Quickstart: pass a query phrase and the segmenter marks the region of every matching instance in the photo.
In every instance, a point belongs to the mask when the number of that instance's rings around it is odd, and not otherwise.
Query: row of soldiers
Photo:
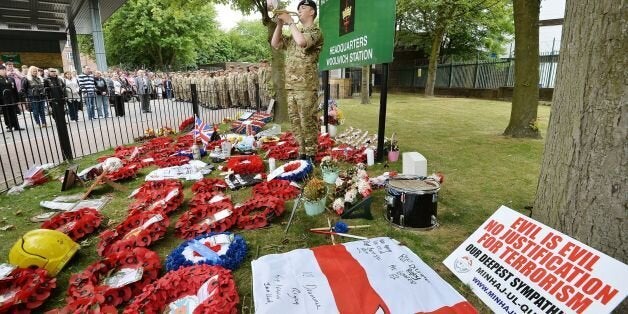
[[[190,85],[196,83],[199,105],[214,109],[233,108],[231,107],[257,109],[259,107],[263,108],[267,107],[270,100],[274,95],[272,91],[271,70],[268,61],[262,59],[260,67],[256,66],[248,66],[247,68],[230,66],[227,70],[210,71],[202,70],[190,73],[177,73],[173,75],[172,82],[176,98],[185,101],[192,101]]]

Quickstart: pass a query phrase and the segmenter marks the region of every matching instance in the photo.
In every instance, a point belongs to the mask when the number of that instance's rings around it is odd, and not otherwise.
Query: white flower
[[[357,190],[353,188],[346,192],[344,199],[345,199],[345,202],[351,203],[354,203],[357,197]]]
[[[360,179],[368,179],[368,173],[364,170],[358,170],[357,173],[357,177]]]
[[[340,177],[336,179],[335,184],[338,187],[342,186],[344,182],[342,179],[342,177],[341,179]]]
[[[342,214],[342,213],[344,210],[344,201],[342,198],[339,198],[335,199],[332,205],[333,210],[338,214]]]
[[[368,181],[363,180],[359,180],[357,186],[358,192],[364,197],[366,197],[370,195],[371,191],[371,187]]]

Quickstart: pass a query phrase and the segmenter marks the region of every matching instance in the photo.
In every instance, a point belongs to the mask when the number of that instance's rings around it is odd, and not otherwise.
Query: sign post
[[[320,25],[324,38],[324,44],[319,60],[319,67],[321,71],[375,64],[383,64],[382,88],[381,92],[378,134],[377,161],[383,161],[383,144],[385,132],[385,124],[387,93],[388,65],[393,59],[396,5],[396,0],[367,1],[353,0],[320,0]],[[324,105],[325,111],[323,117],[327,118],[327,106],[329,99],[329,84],[324,83],[325,93]]]

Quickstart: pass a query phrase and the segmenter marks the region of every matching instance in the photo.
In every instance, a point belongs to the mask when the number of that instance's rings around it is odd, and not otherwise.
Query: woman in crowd
[[[78,121],[78,112],[80,105],[79,83],[76,77],[71,74],[73,73],[67,70],[64,74],[64,79],[66,87],[66,93],[68,112],[71,121]]]
[[[163,96],[163,82],[159,73],[158,72],[155,76],[155,77],[153,80],[153,86],[156,94],[156,98],[160,100]]]
[[[32,66],[28,69],[28,73],[22,82],[22,92],[28,99],[31,104],[31,110],[36,124],[41,127],[47,127],[45,113],[45,98],[43,78],[39,76],[39,68]]]
[[[108,96],[108,87],[106,81],[103,77],[101,71],[95,71],[94,80],[95,89],[96,97],[96,106],[99,118],[108,118],[109,114],[108,111],[109,105]]]
[[[116,116],[121,117],[125,115],[125,112],[123,96],[125,89],[121,80],[118,74],[114,73],[112,78],[114,89],[114,106],[116,114]]]

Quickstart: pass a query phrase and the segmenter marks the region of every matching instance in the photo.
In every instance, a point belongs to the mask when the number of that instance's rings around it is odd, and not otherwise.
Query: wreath
[[[169,157],[176,153],[176,149],[175,149],[171,147],[161,147],[152,151],[147,154],[150,157],[154,158],[155,160],[160,159],[164,159]]]
[[[196,193],[188,203],[188,207],[192,209],[199,206],[225,201],[231,202],[231,197],[221,192],[213,191],[203,192]]]
[[[193,265],[204,264],[220,266],[232,270],[236,270],[245,258],[247,253],[247,246],[245,241],[241,236],[226,232],[222,233],[212,233],[198,236],[181,244],[170,253],[166,259],[166,271],[172,271],[184,267]]]
[[[305,160],[297,160],[286,163],[278,168],[277,167],[277,171],[283,171],[275,177],[284,180],[295,181],[300,181],[306,178],[313,170],[313,165],[309,162]]]
[[[100,225],[103,219],[103,215],[97,210],[93,208],[83,208],[76,211],[68,211],[54,216],[50,219],[42,224],[41,228],[60,231],[68,235],[72,240],[77,241],[81,239],[85,236],[95,231]]]
[[[263,161],[260,156],[256,155],[251,155],[247,156],[236,156],[230,157],[225,167],[237,174],[256,174],[264,172],[264,165]]]
[[[136,176],[139,170],[140,170],[140,166],[138,164],[134,163],[129,163],[131,164],[126,165],[115,171],[106,174],[107,179],[111,180],[112,181],[118,181],[128,179]]]
[[[160,211],[166,214],[168,214],[178,209],[184,200],[183,187],[180,181],[176,180],[159,180],[157,181],[150,181],[144,184],[135,195],[135,200],[129,207],[129,214],[132,215],[142,211]]]
[[[253,196],[262,195],[273,196],[280,199],[284,200],[284,201],[295,198],[300,194],[299,188],[295,187],[290,181],[277,179],[270,181],[266,181],[256,185],[253,188]]]
[[[169,222],[168,216],[158,211],[156,212],[142,212],[129,216],[113,230],[106,230],[99,235],[100,241],[97,247],[97,251],[100,256],[105,256],[120,251],[128,250],[135,247],[147,247],[153,242],[161,238],[165,235]]]
[[[330,149],[335,145],[335,141],[333,140],[329,134],[319,134],[318,137],[318,150],[321,151]]]
[[[181,123],[179,126],[179,131],[182,132],[190,132],[194,127],[195,122],[195,118],[196,117],[192,116],[181,122]]]
[[[168,156],[170,157],[160,158],[156,158],[154,164],[161,168],[171,167],[184,165],[188,163],[191,159],[187,156]]]
[[[29,313],[38,307],[50,296],[51,292],[56,286],[56,279],[49,277],[47,271],[41,268],[15,268],[5,277],[0,279],[0,295],[4,298],[0,303],[0,313]]]
[[[193,184],[192,189],[194,193],[202,192],[219,191],[223,191],[227,189],[227,185],[223,179],[213,178],[203,178]]]
[[[175,150],[176,149],[188,149],[193,145],[195,140],[192,134],[188,134],[178,137],[174,145]]]
[[[163,136],[161,137],[154,138],[147,142],[143,144],[142,144],[141,148],[146,152],[157,151],[164,148],[173,149],[169,147],[170,145],[174,140],[172,138]]]
[[[145,248],[133,248],[132,250],[113,253],[87,267],[83,272],[70,276],[67,301],[67,309],[76,313],[83,313],[96,306],[115,307],[129,300],[135,295],[140,294],[143,287],[157,279],[161,266],[158,254]],[[120,280],[120,277],[132,278],[135,274],[136,277],[128,281]],[[124,277],[124,273],[132,273]]]
[[[132,303],[126,307],[123,313],[127,314],[144,313],[162,313],[172,303],[187,297],[195,298],[200,303],[194,310],[195,314],[217,313],[232,314],[237,313],[237,306],[239,300],[234,279],[230,271],[222,267],[203,265],[185,267],[168,273],[153,283],[144,287],[142,293],[135,297]],[[196,295],[209,295],[207,299],[201,300]],[[200,288],[208,289],[199,293]]]
[[[117,146],[114,150],[114,156],[118,158],[123,159],[127,157],[130,157],[136,149],[139,149],[135,146]]]
[[[199,205],[191,208],[190,210],[183,213],[175,225],[176,233],[178,237],[186,239],[191,239],[197,236],[212,232],[222,232],[230,229],[236,222],[239,217],[229,199],[211,204]]]
[[[271,196],[257,195],[243,204],[235,206],[235,210],[240,213],[236,224],[238,228],[242,229],[249,230],[265,227],[270,223],[270,220],[281,215],[284,211],[284,201],[278,198]]]

